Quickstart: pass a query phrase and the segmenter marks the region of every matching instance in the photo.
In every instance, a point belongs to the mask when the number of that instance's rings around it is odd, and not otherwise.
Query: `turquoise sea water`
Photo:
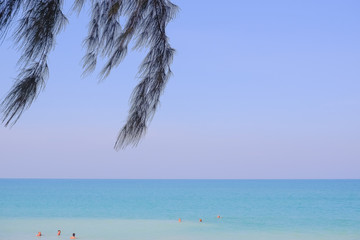
[[[360,180],[56,180],[0,179],[0,239],[15,240],[40,239],[35,237],[38,231],[43,232],[42,240],[68,239],[74,231],[80,240],[112,240],[116,239],[143,240],[174,240],[178,239],[201,240],[212,240],[216,239],[229,240],[237,239],[252,240],[299,239],[360,240]],[[62,229],[62,237],[56,237],[57,229]],[[204,219],[202,223],[198,222],[200,218]],[[177,222],[180,217],[182,222]]]

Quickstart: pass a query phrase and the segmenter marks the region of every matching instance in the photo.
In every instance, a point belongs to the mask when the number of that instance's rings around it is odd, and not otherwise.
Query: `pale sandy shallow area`
[[[238,229],[221,222],[217,223],[213,223],[190,221],[184,220],[180,223],[175,220],[171,221],[167,220],[135,220],[101,219],[39,219],[0,219],[0,239],[13,240],[61,240],[70,239],[71,234],[75,232],[79,240],[113,240],[117,239],[138,240],[211,240],[219,239],[224,240],[244,239],[245,240],[329,240],[359,240],[360,236],[353,232],[332,232],[331,229],[322,232],[309,230],[303,231],[296,230],[292,231],[282,231],[272,230],[242,229],[240,225]],[[35,236],[39,230],[45,235],[40,238]],[[58,237],[56,234],[59,228],[62,232],[62,236]]]

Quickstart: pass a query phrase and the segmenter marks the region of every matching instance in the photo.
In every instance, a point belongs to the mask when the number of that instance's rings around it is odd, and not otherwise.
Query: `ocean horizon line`
[[[5,177],[7,178],[0,177],[0,180],[153,180],[157,181],[166,180],[193,180],[191,181],[197,180],[201,181],[203,180],[207,181],[216,180],[222,180],[227,181],[236,180],[253,181],[272,180],[276,181],[289,180],[360,180],[360,178],[31,178]]]

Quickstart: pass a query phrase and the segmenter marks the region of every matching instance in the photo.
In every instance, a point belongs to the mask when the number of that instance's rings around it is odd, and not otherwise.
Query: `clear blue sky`
[[[56,48],[51,54],[49,63],[50,75],[47,86],[32,106],[12,129],[0,127],[0,177],[75,178],[360,178],[360,2],[356,0],[318,1],[309,0],[201,1],[177,1],[181,9],[175,20],[168,25],[168,33],[172,45],[177,51],[173,65],[174,73],[161,100],[161,105],[151,124],[147,134],[137,148],[117,152],[112,149],[118,132],[126,120],[129,96],[137,82],[136,73],[144,53],[130,52],[124,62],[102,83],[97,83],[97,72],[86,78],[81,78],[81,59],[85,52],[81,45],[86,35],[89,11],[85,11],[78,17],[74,14],[68,15],[69,23],[64,31],[58,36]],[[0,63],[1,69],[0,96],[4,97],[17,74],[16,63],[19,55],[8,39],[0,47]],[[65,13],[69,12],[70,1],[66,1]]]

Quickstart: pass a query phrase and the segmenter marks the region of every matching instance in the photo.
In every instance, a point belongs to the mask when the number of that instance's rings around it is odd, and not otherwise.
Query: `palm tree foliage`
[[[119,149],[129,145],[136,146],[146,130],[148,124],[155,112],[159,103],[159,99],[168,79],[171,74],[170,65],[172,61],[174,50],[170,45],[165,31],[167,24],[174,16],[178,7],[167,0],[74,0],[73,10],[80,12],[85,4],[91,4],[92,12],[89,27],[88,35],[85,40],[86,54],[83,59],[84,74],[90,73],[96,68],[98,56],[106,57],[106,63],[100,74],[101,78],[107,77],[113,68],[117,66],[126,55],[129,43],[133,40],[135,44],[135,50],[146,46],[149,50],[140,67],[139,74],[142,78],[131,95],[131,105],[127,121],[121,130],[114,147]],[[10,29],[13,33],[14,40],[22,52],[19,62],[19,73],[11,90],[1,103],[2,117],[2,122],[6,126],[15,124],[25,109],[29,108],[34,100],[45,86],[48,75],[47,59],[54,46],[56,36],[63,28],[68,21],[62,11],[63,5],[63,0],[0,0],[0,41],[4,38]],[[120,24],[120,17],[127,19],[124,24]]]

